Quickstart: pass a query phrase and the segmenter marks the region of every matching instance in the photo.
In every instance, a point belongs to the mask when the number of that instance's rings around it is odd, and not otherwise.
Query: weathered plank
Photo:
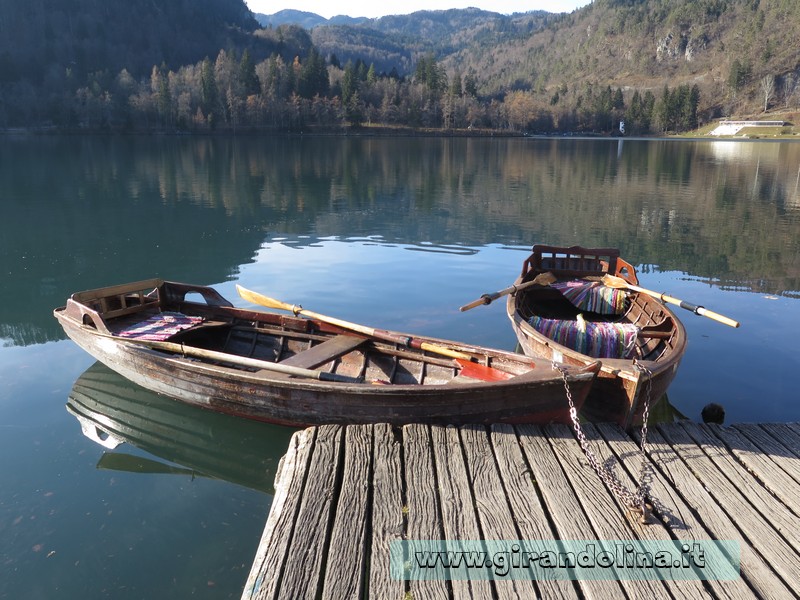
[[[582,452],[569,427],[565,425],[548,425],[544,430],[563,469],[598,539],[605,540],[636,540],[643,531],[643,527],[620,506],[617,499],[601,484],[595,472],[583,456]],[[671,598],[666,582],[645,580],[633,582],[623,578],[621,582],[624,589],[631,595],[644,595],[650,598]]]
[[[436,483],[430,429],[425,425],[411,424],[403,427],[403,471],[406,484],[405,488],[406,508],[406,538],[412,540],[435,540],[444,539],[439,494]],[[441,580],[408,581],[407,589],[411,598],[423,600],[434,600],[452,597],[449,582]]]
[[[468,482],[473,491],[478,518],[483,539],[490,540],[518,540],[522,539],[516,526],[507,495],[494,456],[494,452],[485,426],[480,425],[462,426],[460,432],[467,464]],[[526,598],[542,596],[531,579],[517,579],[501,580],[497,578],[494,583],[498,599],[513,598]]]
[[[478,521],[468,477],[458,428],[453,426],[431,428],[432,440],[445,537],[455,548],[462,548],[459,542],[467,540],[479,540],[483,539]],[[451,584],[455,598],[469,597],[489,598],[494,596],[492,581],[483,580],[453,580]]]
[[[527,463],[534,477],[548,513],[556,528],[555,540],[584,540],[596,538],[596,534],[586,516],[580,503],[562,469],[549,443],[538,426],[532,425],[522,425],[517,427],[519,437]],[[587,598],[601,600],[624,597],[621,581],[583,580],[578,582],[582,594]]]
[[[783,427],[751,426],[724,428],[687,423],[652,426],[648,437],[649,483],[659,521],[646,527],[631,517],[588,464],[571,430],[565,426],[448,426],[407,425],[400,431],[385,425],[316,427],[295,434],[280,467],[273,504],[242,600],[286,598],[515,598],[709,597],[734,600],[793,597],[800,574],[798,491],[800,464]],[[559,550],[563,540],[655,540],[732,540],[741,544],[741,579],[732,581],[631,581],[627,580],[535,581],[528,580],[402,581],[391,578],[389,561],[392,540],[549,541]],[[623,486],[633,489],[639,474],[640,455],[634,439],[614,425],[584,426],[593,453],[614,472]]]
[[[372,486],[371,537],[369,565],[368,597],[377,600],[388,598],[402,598],[405,592],[405,585],[402,580],[392,579],[390,569],[390,546],[392,542],[402,540],[404,533],[403,498],[403,481],[401,457],[401,443],[395,439],[391,426],[387,424],[376,424],[374,428]]]
[[[316,432],[316,429],[307,429],[296,433],[292,436],[287,453],[281,461],[275,484],[276,491],[265,527],[251,571],[245,586],[243,598],[266,599],[276,598],[296,516],[303,496],[303,490]]]
[[[762,452],[768,453],[776,462],[783,462],[787,467],[787,472],[796,473],[800,470],[800,465],[797,461],[800,457],[800,440],[794,444],[792,440],[794,433],[786,424],[751,424],[735,424],[732,427],[744,434],[760,448]]]
[[[710,433],[707,425],[692,423],[682,423],[683,427],[695,442],[702,446],[703,450],[716,466],[736,487],[742,491],[752,506],[762,515],[767,516],[770,523],[792,546],[796,551],[800,551],[800,531],[797,527],[797,519],[787,506],[767,490],[759,479],[746,471],[741,466],[724,446],[720,440]],[[800,555],[797,563],[800,567]]]
[[[696,519],[692,511],[679,496],[666,485],[662,475],[649,457],[645,457],[644,479],[650,499],[660,498],[656,506],[669,506],[671,511],[678,511],[682,517],[679,531],[670,530],[668,523],[678,523],[664,515],[657,515],[661,518],[651,517],[650,524],[644,525],[635,522],[638,538],[646,540],[669,540],[672,536],[672,532],[677,533],[677,538],[686,541],[711,539],[708,532]],[[620,467],[614,469],[621,483],[627,488],[633,490],[640,483],[642,456],[640,449],[628,439],[616,425],[599,426],[587,425],[583,428],[588,438],[597,439],[602,435],[604,443],[592,443],[593,450],[604,465],[614,464]],[[710,581],[706,583],[716,598],[744,599],[752,597],[752,592],[743,580],[739,579],[734,581]],[[701,580],[667,581],[666,585],[676,597],[694,597],[706,595]],[[714,567],[713,563],[708,563],[708,567]],[[724,565],[719,565],[721,572]]]
[[[341,481],[337,484],[338,498],[335,509],[335,516],[329,542],[330,547],[336,548],[336,553],[327,560],[321,598],[335,600],[358,599],[364,595],[365,576],[368,551],[367,543],[370,494],[369,495],[372,457],[372,425],[345,427],[344,456]]]
[[[800,515],[800,483],[791,476],[779,463],[781,457],[767,455],[761,450],[746,436],[737,430],[716,425],[708,425],[705,430],[710,432],[720,439],[749,472],[786,506],[793,511],[796,515]],[[793,462],[800,463],[796,458]]]
[[[326,553],[320,552],[320,548],[327,548],[329,540],[328,534],[333,516],[333,503],[336,493],[336,474],[340,467],[340,449],[343,430],[339,426],[325,425],[318,427],[306,480],[306,484],[294,527],[295,534],[292,538],[285,559],[283,574],[276,598],[315,598],[318,594],[326,558]]]
[[[647,445],[648,455],[651,459],[650,496],[653,501],[657,515],[677,539],[710,539],[735,541],[739,543],[742,578],[734,581],[720,581],[710,582],[711,587],[720,598],[752,598],[751,586],[762,598],[782,598],[791,596],[791,592],[759,555],[753,551],[746,540],[713,498],[685,464],[663,440],[658,431],[651,427]],[[597,428],[626,467],[627,471],[638,475],[641,456],[638,443],[633,441],[619,426],[612,424],[600,424]]]
[[[510,425],[499,424],[491,426],[491,444],[498,469],[498,473],[511,513],[510,517],[515,524],[520,540],[554,540],[558,538],[550,525],[543,507],[530,469],[526,462],[515,430]],[[577,585],[570,581],[544,580],[535,582],[536,588],[536,597],[549,598],[575,598]]]
[[[750,499],[744,495],[741,485],[732,483],[726,476],[679,424],[660,425],[657,431],[665,437],[660,437],[651,432],[652,442],[668,442],[672,448],[689,467],[693,473],[725,512],[727,516],[744,535],[753,547],[781,577],[786,583],[791,585],[800,580],[800,560],[794,559],[795,550],[773,526],[770,517],[760,512],[750,503]],[[750,488],[753,482],[749,481],[744,484],[744,488]]]
[[[770,428],[780,433],[782,440],[798,455],[800,455],[800,423],[785,423],[787,424],[771,425]]]

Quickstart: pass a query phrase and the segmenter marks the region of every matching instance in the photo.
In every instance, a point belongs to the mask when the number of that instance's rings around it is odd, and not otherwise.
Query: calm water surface
[[[680,310],[691,342],[668,399],[674,409],[696,420],[703,405],[713,400],[726,406],[728,421],[800,421],[795,379],[800,363],[796,349],[800,328],[800,143],[508,139],[504,140],[373,139],[13,138],[0,139],[0,250],[2,258],[0,341],[0,598],[239,598],[270,505],[274,473],[292,430],[191,410],[131,385],[100,366],[63,336],[51,314],[72,291],[154,277],[214,285],[236,304],[235,282],[307,308],[378,327],[406,330],[511,349],[516,345],[501,303],[459,314],[457,306],[513,282],[532,243],[618,247],[640,270],[641,285],[699,304],[742,321],[737,331]],[[83,435],[76,413],[106,420],[126,443],[107,449]]]

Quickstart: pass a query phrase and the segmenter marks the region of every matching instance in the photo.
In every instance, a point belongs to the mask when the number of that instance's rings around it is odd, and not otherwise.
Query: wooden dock
[[[275,498],[242,598],[420,599],[461,598],[797,598],[800,579],[800,424],[716,426],[684,422],[650,426],[648,437],[649,487],[657,512],[652,524],[644,525],[624,509],[588,464],[569,426],[407,426],[395,429],[385,425],[315,427],[295,433],[277,476]],[[397,539],[502,540],[732,540],[740,543],[740,578],[726,581],[611,580],[545,581],[520,580],[404,581],[390,577],[390,543]],[[636,441],[615,425],[586,425],[585,431],[593,451],[627,489],[635,489],[642,459]]]

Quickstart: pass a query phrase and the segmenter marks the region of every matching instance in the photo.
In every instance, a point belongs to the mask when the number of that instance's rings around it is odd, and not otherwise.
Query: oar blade
[[[294,306],[245,288],[237,284],[236,287],[238,294],[244,299],[254,304],[258,304],[269,308],[292,311],[294,310]]]

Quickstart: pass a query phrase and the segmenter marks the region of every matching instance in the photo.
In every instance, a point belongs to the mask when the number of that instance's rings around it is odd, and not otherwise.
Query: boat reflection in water
[[[66,407],[68,412],[77,418],[85,436],[107,448],[97,464],[98,468],[145,473],[169,473],[208,477],[223,480],[272,494],[278,462],[286,451],[293,429],[226,415],[198,408],[149,391],[131,382],[97,361],[79,377],[71,390]],[[170,464],[113,450],[125,441]]]

